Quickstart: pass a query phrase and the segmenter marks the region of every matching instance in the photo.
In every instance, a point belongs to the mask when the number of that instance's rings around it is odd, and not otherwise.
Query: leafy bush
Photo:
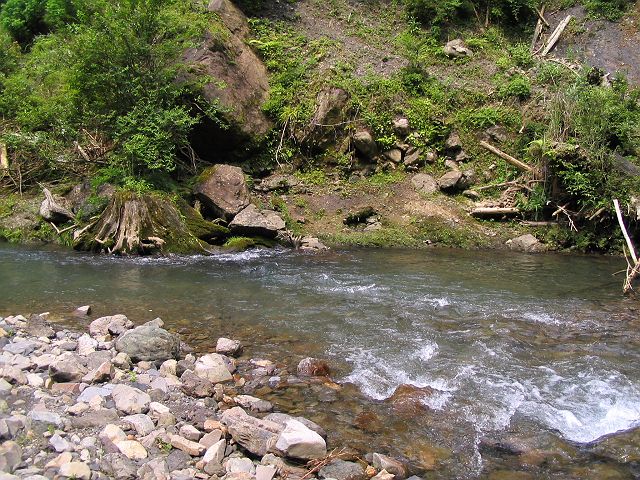
[[[516,20],[520,20],[532,14],[532,7],[535,2],[534,0],[403,0],[409,12],[425,23],[436,25],[449,23],[457,19],[474,18],[480,18]]]
[[[23,45],[28,45],[37,36],[61,27],[75,19],[76,13],[76,8],[72,0],[7,0],[0,13],[0,22],[16,41]]]
[[[501,85],[498,92],[500,96],[504,98],[513,97],[522,100],[527,99],[531,94],[531,84],[529,79],[523,75],[518,74],[511,77],[508,81]]]

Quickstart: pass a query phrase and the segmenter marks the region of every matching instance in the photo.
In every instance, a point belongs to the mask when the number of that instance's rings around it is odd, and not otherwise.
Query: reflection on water
[[[408,438],[421,435],[467,452],[465,469],[450,474],[461,477],[484,468],[478,447],[481,436],[514,428],[514,422],[579,443],[587,443],[609,433],[633,427],[640,419],[640,354],[637,317],[633,302],[620,298],[620,280],[611,276],[624,263],[618,259],[448,251],[360,251],[334,252],[313,256],[284,251],[257,251],[208,257],[130,258],[98,257],[75,253],[0,246],[0,314],[48,311],[63,313],[83,304],[93,304],[95,315],[124,313],[138,323],[159,316],[202,350],[211,349],[219,335],[242,336],[251,355],[285,359],[290,366],[308,353],[330,357],[339,370],[340,381],[354,383],[364,397],[351,407],[361,412],[368,398],[372,405],[389,397],[400,383],[437,389],[426,401],[432,413],[412,428],[401,426]],[[343,413],[345,426],[354,419]]]

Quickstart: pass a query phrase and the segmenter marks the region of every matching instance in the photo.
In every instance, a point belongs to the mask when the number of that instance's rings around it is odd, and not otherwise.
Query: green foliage
[[[191,130],[205,116],[222,126],[216,105],[209,105],[199,97],[200,83],[210,80],[199,76],[179,59],[185,50],[202,41],[206,30],[215,38],[223,39],[224,34],[216,18],[200,3],[175,0],[124,0],[120,2],[75,0],[45,0],[39,13],[49,27],[35,33],[45,33],[55,27],[57,32],[38,36],[33,40],[30,50],[17,57],[8,37],[0,31],[0,42],[8,47],[0,56],[0,114],[12,122],[2,135],[12,152],[21,155],[26,143],[31,146],[31,157],[46,165],[60,167],[73,165],[77,154],[72,146],[86,130],[98,132],[105,142],[114,143],[109,156],[110,182],[138,191],[169,186],[163,176],[180,168],[180,152],[188,146]],[[1,19],[14,19],[9,2],[39,3],[34,0],[9,0],[3,9]],[[47,137],[46,148],[37,140]]]
[[[624,13],[634,2],[633,0],[585,0],[584,4],[587,10],[594,15],[606,18],[610,20],[618,20]]]
[[[256,243],[254,239],[247,237],[243,237],[235,236],[230,238],[224,243],[223,247],[230,250],[243,251],[256,246]]]
[[[513,126],[519,124],[519,115],[514,111],[505,107],[499,107],[487,106],[487,107],[464,109],[457,112],[456,119],[463,127],[480,130],[499,124]]]
[[[24,46],[30,44],[36,36],[47,33],[53,30],[73,21],[76,14],[76,8],[72,0],[7,0],[0,12],[0,23],[11,35],[17,41]]]
[[[328,182],[327,176],[324,171],[319,169],[313,169],[315,170],[303,171],[298,171],[294,174],[298,179],[306,185],[325,186]]]
[[[462,19],[474,18],[481,14],[491,19],[515,21],[524,20],[532,14],[532,6],[538,3],[533,0],[403,0],[409,12],[421,21],[433,25],[447,24]]]
[[[529,78],[520,74],[515,74],[504,83],[499,86],[498,93],[500,97],[507,98],[512,97],[520,100],[524,100],[530,97],[531,93],[531,84]]]
[[[405,172],[401,169],[385,172],[378,172],[373,175],[362,180],[363,184],[372,186],[377,187],[382,187],[401,182],[406,176]]]

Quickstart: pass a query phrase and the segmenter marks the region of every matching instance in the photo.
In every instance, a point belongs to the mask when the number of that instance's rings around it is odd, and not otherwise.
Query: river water
[[[428,478],[635,478],[634,466],[594,456],[590,447],[605,435],[635,427],[640,421],[640,327],[635,300],[621,297],[621,277],[611,275],[625,266],[624,260],[614,258],[436,250],[350,250],[311,255],[282,250],[254,251],[206,257],[120,258],[0,244],[0,314],[49,312],[61,322],[82,328],[87,324],[67,314],[79,305],[93,304],[93,317],[123,312],[138,324],[158,316],[200,351],[210,351],[220,335],[243,339],[247,355],[281,361],[294,371],[298,360],[307,355],[326,357],[336,369],[334,380],[343,387],[327,390],[323,386],[264,392],[280,408],[305,412],[332,432],[329,440],[353,446],[361,452],[374,447],[406,459]],[[402,383],[433,389],[422,399],[424,411],[409,418],[391,408],[387,400]],[[356,418],[368,413],[373,425],[356,427]]]

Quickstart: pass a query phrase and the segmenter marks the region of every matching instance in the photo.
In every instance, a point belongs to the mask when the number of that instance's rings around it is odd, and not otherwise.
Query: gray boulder
[[[417,192],[422,194],[429,195],[434,193],[438,191],[439,186],[437,181],[430,175],[421,173],[414,176],[411,180],[412,184]]]
[[[369,131],[365,130],[359,130],[353,134],[352,140],[354,148],[365,157],[371,159],[378,155],[378,149],[375,141],[373,137]]]
[[[459,57],[472,56],[473,52],[464,44],[463,40],[459,39],[455,39],[448,42],[444,47],[444,52],[447,56],[452,57]]]
[[[151,325],[143,325],[127,331],[118,338],[115,344],[116,351],[127,353],[134,362],[144,361],[159,362],[178,357],[180,353],[180,341],[179,337],[161,328]]]
[[[87,370],[83,365],[79,356],[75,354],[66,352],[49,365],[49,377],[56,382],[80,382],[84,376],[89,372]]]
[[[531,234],[526,234],[515,238],[508,241],[507,244],[511,250],[529,253],[536,253],[545,251],[547,247],[539,241],[536,237]]]
[[[263,236],[271,238],[275,238],[278,232],[285,229],[286,225],[284,221],[276,212],[269,210],[259,210],[256,206],[251,204],[245,208],[239,213],[235,217],[229,226],[233,234],[253,236]]]
[[[241,407],[234,407],[224,412],[221,417],[221,422],[227,426],[229,434],[237,443],[253,454],[259,456],[263,456],[273,449],[283,428],[277,423],[259,419],[248,415]]]
[[[242,169],[234,166],[219,164],[209,168],[201,174],[199,183],[195,186],[195,194],[202,203],[204,207],[217,217],[225,219],[229,221],[241,211],[249,204],[249,192]]]
[[[438,185],[441,191],[450,193],[454,192],[460,189],[460,184],[462,181],[464,176],[462,172],[458,170],[453,170],[446,173],[438,179]]]
[[[336,459],[324,467],[319,471],[319,478],[331,478],[337,480],[365,480],[367,477],[363,468],[360,464],[354,462],[350,462],[338,459]]]

